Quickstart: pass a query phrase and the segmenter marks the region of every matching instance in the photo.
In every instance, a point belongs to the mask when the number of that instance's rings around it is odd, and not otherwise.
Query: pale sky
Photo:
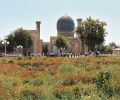
[[[62,16],[63,16],[67,13],[68,16],[72,17],[76,24],[76,19],[79,18],[85,19],[86,18],[90,16],[93,18],[98,19],[98,18],[102,21],[108,22],[107,23],[106,32],[107,30],[108,34],[106,38],[106,44],[110,42],[114,41],[118,44],[120,44],[120,32],[119,34],[120,26],[120,0],[0,0],[0,37],[2,38],[7,35],[12,31],[13,31],[18,28],[23,27],[24,29],[28,29],[33,30],[31,29],[36,29],[36,25],[35,22],[37,21],[41,21],[41,39],[43,39],[45,41],[49,41],[50,36],[55,36],[57,35],[56,24],[57,20]]]

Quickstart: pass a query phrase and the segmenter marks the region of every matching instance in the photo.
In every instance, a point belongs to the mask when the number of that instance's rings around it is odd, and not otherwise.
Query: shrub
[[[26,59],[31,60],[33,58],[31,56],[27,56]]]
[[[2,61],[3,64],[7,64],[8,62],[6,58],[3,58]]]
[[[99,72],[99,74],[97,78],[97,82],[96,82],[98,90],[101,90],[105,95],[109,97],[112,96],[113,96],[114,91],[111,81],[110,81],[112,77],[111,73],[107,71],[103,71]]]
[[[42,83],[44,83],[42,79],[36,78],[31,80],[30,81],[29,83],[35,86],[39,86],[44,84]]]
[[[20,93],[20,98],[23,100],[40,100],[41,96],[42,96],[42,92],[43,90],[41,88],[29,86],[24,86],[26,87],[21,88]]]
[[[32,67],[40,67],[41,64],[38,62],[34,62],[32,65]]]
[[[74,86],[76,87],[65,86],[67,87],[62,87],[57,89],[53,92],[56,97],[57,98],[61,100],[81,100],[81,99],[83,95],[81,94],[83,94],[81,90],[80,91],[79,87]]]
[[[77,72],[78,70],[78,68],[72,64],[70,63],[65,63],[60,66],[60,71],[64,73],[68,72],[69,73]]]
[[[82,94],[81,89],[80,91],[79,87],[75,87],[72,92],[74,93],[72,94],[74,94],[76,99],[77,99],[81,98]]]
[[[13,60],[9,60],[8,63],[10,64],[14,64],[14,61]]]
[[[20,57],[20,56],[15,59],[19,60],[23,60],[23,57]]]

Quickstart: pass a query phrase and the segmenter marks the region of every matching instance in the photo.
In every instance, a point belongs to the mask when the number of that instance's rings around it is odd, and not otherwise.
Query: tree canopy
[[[65,48],[63,49],[68,49],[70,45],[68,40],[65,36],[61,35],[59,36],[58,36],[55,42],[55,46],[56,45],[58,49]]]
[[[42,46],[42,52],[46,54],[48,53],[48,45],[46,44]]]
[[[114,49],[119,48],[119,46],[116,46],[118,45],[114,42],[109,43],[109,45]]]
[[[9,41],[10,44],[8,45],[7,49],[9,52],[13,52],[15,50],[13,49],[17,49],[15,48],[19,45],[23,46],[23,50],[25,50],[30,49],[33,43],[30,33],[28,31],[24,30],[21,28],[18,29],[12,32],[7,36],[6,40]]]
[[[107,34],[106,29],[105,31],[106,22],[101,21],[98,19],[93,19],[90,17],[85,20],[80,22],[80,23],[77,27],[76,32],[78,35],[82,43],[82,44],[86,44],[87,45],[89,50],[94,51],[96,47],[97,46],[103,43],[104,43],[106,34]]]

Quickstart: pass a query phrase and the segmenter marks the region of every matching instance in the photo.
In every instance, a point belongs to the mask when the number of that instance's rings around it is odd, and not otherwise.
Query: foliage
[[[15,59],[20,60],[24,59],[22,58],[24,57],[20,57],[20,56]]]
[[[110,44],[109,42],[109,46],[113,48],[113,49],[118,48],[117,44],[115,42],[111,42]]]
[[[28,86],[24,86],[26,87],[22,87],[24,88],[20,90],[20,98],[24,100],[37,100],[41,98],[42,90],[41,88],[35,87],[29,86],[31,87]]]
[[[14,64],[14,61],[13,60],[9,60],[8,63],[10,64]]]
[[[48,45],[46,44],[44,45],[43,45],[42,49],[43,53],[47,54],[48,52]]]
[[[87,18],[85,21],[81,21],[79,25],[77,27],[76,32],[78,35],[82,43],[82,44],[86,44],[87,45],[89,50],[94,51],[96,46],[101,44],[105,41],[106,31],[105,33],[105,28],[104,28],[106,25],[106,23],[102,21],[101,21],[98,19],[93,19],[91,17]]]
[[[108,53],[112,54],[113,50],[113,48],[111,46],[107,45],[105,47],[105,52]]]
[[[106,71],[101,71],[99,74],[98,79],[97,77],[97,82],[96,82],[98,90],[100,90],[107,96],[112,96],[114,92],[113,85],[112,87],[111,81],[111,77],[112,77],[110,72]]]
[[[109,45],[102,45],[104,44],[100,45],[97,47],[97,51],[98,49],[101,53],[106,54],[112,54],[113,50],[113,48]]]
[[[69,43],[68,39],[64,36],[60,35],[62,36],[58,36],[55,42],[55,44],[59,50],[60,49],[62,48],[63,50],[63,48],[68,49],[70,44]]]
[[[32,44],[33,44],[30,33],[28,31],[21,29],[23,28],[18,28],[20,29],[17,29],[9,34],[7,37],[7,42],[8,40],[10,44],[7,46],[7,50],[10,52],[13,52],[16,48],[19,44],[20,45],[23,46],[23,50],[25,51],[29,49],[31,49]]]

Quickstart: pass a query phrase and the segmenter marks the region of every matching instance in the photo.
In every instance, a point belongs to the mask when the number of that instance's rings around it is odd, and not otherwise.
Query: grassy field
[[[21,57],[14,59],[0,59],[1,60],[0,65],[0,100],[120,100],[120,58],[106,57],[102,57],[70,58],[19,58]]]

